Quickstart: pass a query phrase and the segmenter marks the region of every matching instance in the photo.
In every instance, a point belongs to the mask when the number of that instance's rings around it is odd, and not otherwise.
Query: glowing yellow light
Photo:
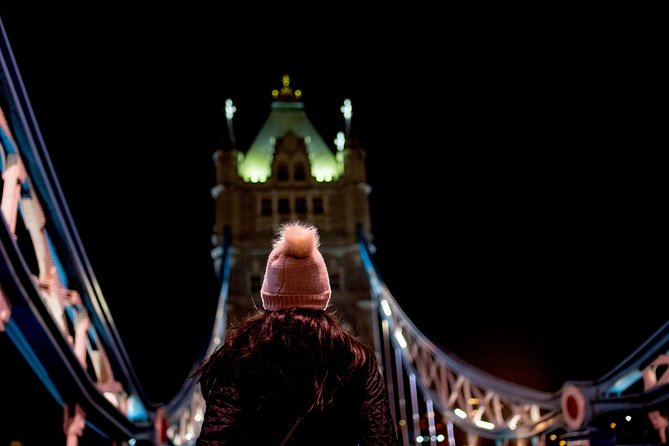
[[[478,425],[477,426],[487,430],[493,430],[495,427],[496,426],[492,423],[487,421],[479,420],[474,420],[474,424]]]
[[[617,425],[615,422],[611,422],[610,424],[610,428],[613,429],[615,429]]]
[[[555,441],[557,439],[557,435],[553,434],[551,434],[549,438],[551,442],[552,441]]]
[[[479,399],[477,398],[470,398],[469,400],[469,404],[474,405],[478,405],[479,403]]]
[[[262,182],[266,181],[270,173],[269,166],[264,165],[263,161],[259,161],[256,159],[247,159],[245,164],[240,170],[240,172],[245,181],[255,183]]]
[[[566,442],[565,440],[561,440],[559,443],[559,446],[566,446]]]
[[[344,174],[344,162],[339,162],[326,143],[313,128],[301,110],[295,109],[296,113],[284,113],[282,106],[272,110],[268,119],[245,156],[239,155],[238,164],[238,171],[241,178],[250,184],[252,176],[257,176],[257,182],[264,182],[272,176],[271,166],[277,138],[283,135],[288,131],[292,131],[299,137],[304,138],[311,166],[310,172],[315,181],[322,182],[335,182]],[[275,100],[280,100],[289,96],[295,98],[293,90],[286,91],[282,87],[274,91]],[[297,104],[280,104],[274,103],[273,106],[287,105],[291,106]]]
[[[272,90],[272,96],[275,98],[277,98],[279,94],[278,90],[274,89],[276,90]]]
[[[455,408],[454,411],[455,415],[461,418],[461,419],[465,419],[467,416],[465,412],[461,409],[459,408]]]
[[[404,349],[408,345],[401,331],[399,328],[395,330],[394,334],[397,341],[400,347]]]
[[[625,420],[629,422],[630,420],[631,422],[632,417],[629,415],[628,414],[625,418]]]
[[[282,83],[284,87],[288,87],[290,83],[290,79],[289,75],[285,74],[282,78]]]
[[[398,422],[399,426],[404,426],[406,425],[406,421],[403,419],[402,419]]]
[[[381,306],[383,311],[386,316],[391,316],[392,314],[392,312],[389,305],[387,300],[386,299],[382,299],[384,300],[381,300]]]
[[[297,89],[299,90],[295,90],[294,95],[295,93],[296,98],[300,98],[302,94],[301,90]]]

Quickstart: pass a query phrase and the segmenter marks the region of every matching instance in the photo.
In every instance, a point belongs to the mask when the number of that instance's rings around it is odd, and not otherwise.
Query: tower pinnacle
[[[290,85],[290,77],[287,73],[282,76],[282,88],[279,90],[276,89],[272,91],[272,96],[276,101],[281,102],[297,102],[300,100],[302,93],[299,89],[293,91]]]

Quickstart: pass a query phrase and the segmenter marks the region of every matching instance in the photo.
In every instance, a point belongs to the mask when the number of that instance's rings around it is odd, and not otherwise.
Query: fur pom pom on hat
[[[297,222],[282,225],[273,244],[273,249],[269,256],[261,292],[263,305],[266,310],[271,311],[287,308],[306,308],[323,310],[328,307],[331,291],[327,269],[322,256],[318,249],[320,245],[318,231],[314,226]]]

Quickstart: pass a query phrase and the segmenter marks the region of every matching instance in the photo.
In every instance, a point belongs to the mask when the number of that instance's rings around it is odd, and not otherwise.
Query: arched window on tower
[[[271,216],[273,212],[272,206],[272,202],[271,198],[263,198],[261,201],[261,215],[264,216]]]
[[[288,198],[280,198],[278,201],[278,211],[280,215],[285,215],[290,214],[290,202]]]
[[[299,162],[294,165],[294,169],[293,176],[295,181],[305,181],[306,177],[305,167],[303,163]]]
[[[324,213],[323,199],[319,197],[315,197],[312,202],[313,206],[312,210],[314,215],[319,215]]]
[[[278,181],[288,181],[289,177],[289,174],[288,165],[284,163],[280,163],[277,167],[277,177]]]
[[[307,213],[307,203],[306,198],[302,197],[298,197],[295,201],[295,211],[298,215],[299,218],[305,218]]]

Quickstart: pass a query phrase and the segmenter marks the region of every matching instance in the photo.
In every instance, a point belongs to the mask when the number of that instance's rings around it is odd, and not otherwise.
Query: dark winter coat
[[[313,445],[324,446],[393,446],[397,445],[394,423],[391,418],[385,386],[374,353],[370,350],[364,362],[350,375],[349,382],[343,382],[334,404],[324,410],[304,414],[305,403],[299,393],[291,395],[282,393],[282,389],[271,390],[273,379],[254,376],[252,383],[248,383],[248,375],[242,372],[240,377],[235,372],[221,377],[205,396],[207,407],[202,430],[196,445],[204,446],[245,445],[279,446],[299,416],[305,415],[285,446]],[[263,398],[265,408],[259,411],[245,403],[257,400]]]

